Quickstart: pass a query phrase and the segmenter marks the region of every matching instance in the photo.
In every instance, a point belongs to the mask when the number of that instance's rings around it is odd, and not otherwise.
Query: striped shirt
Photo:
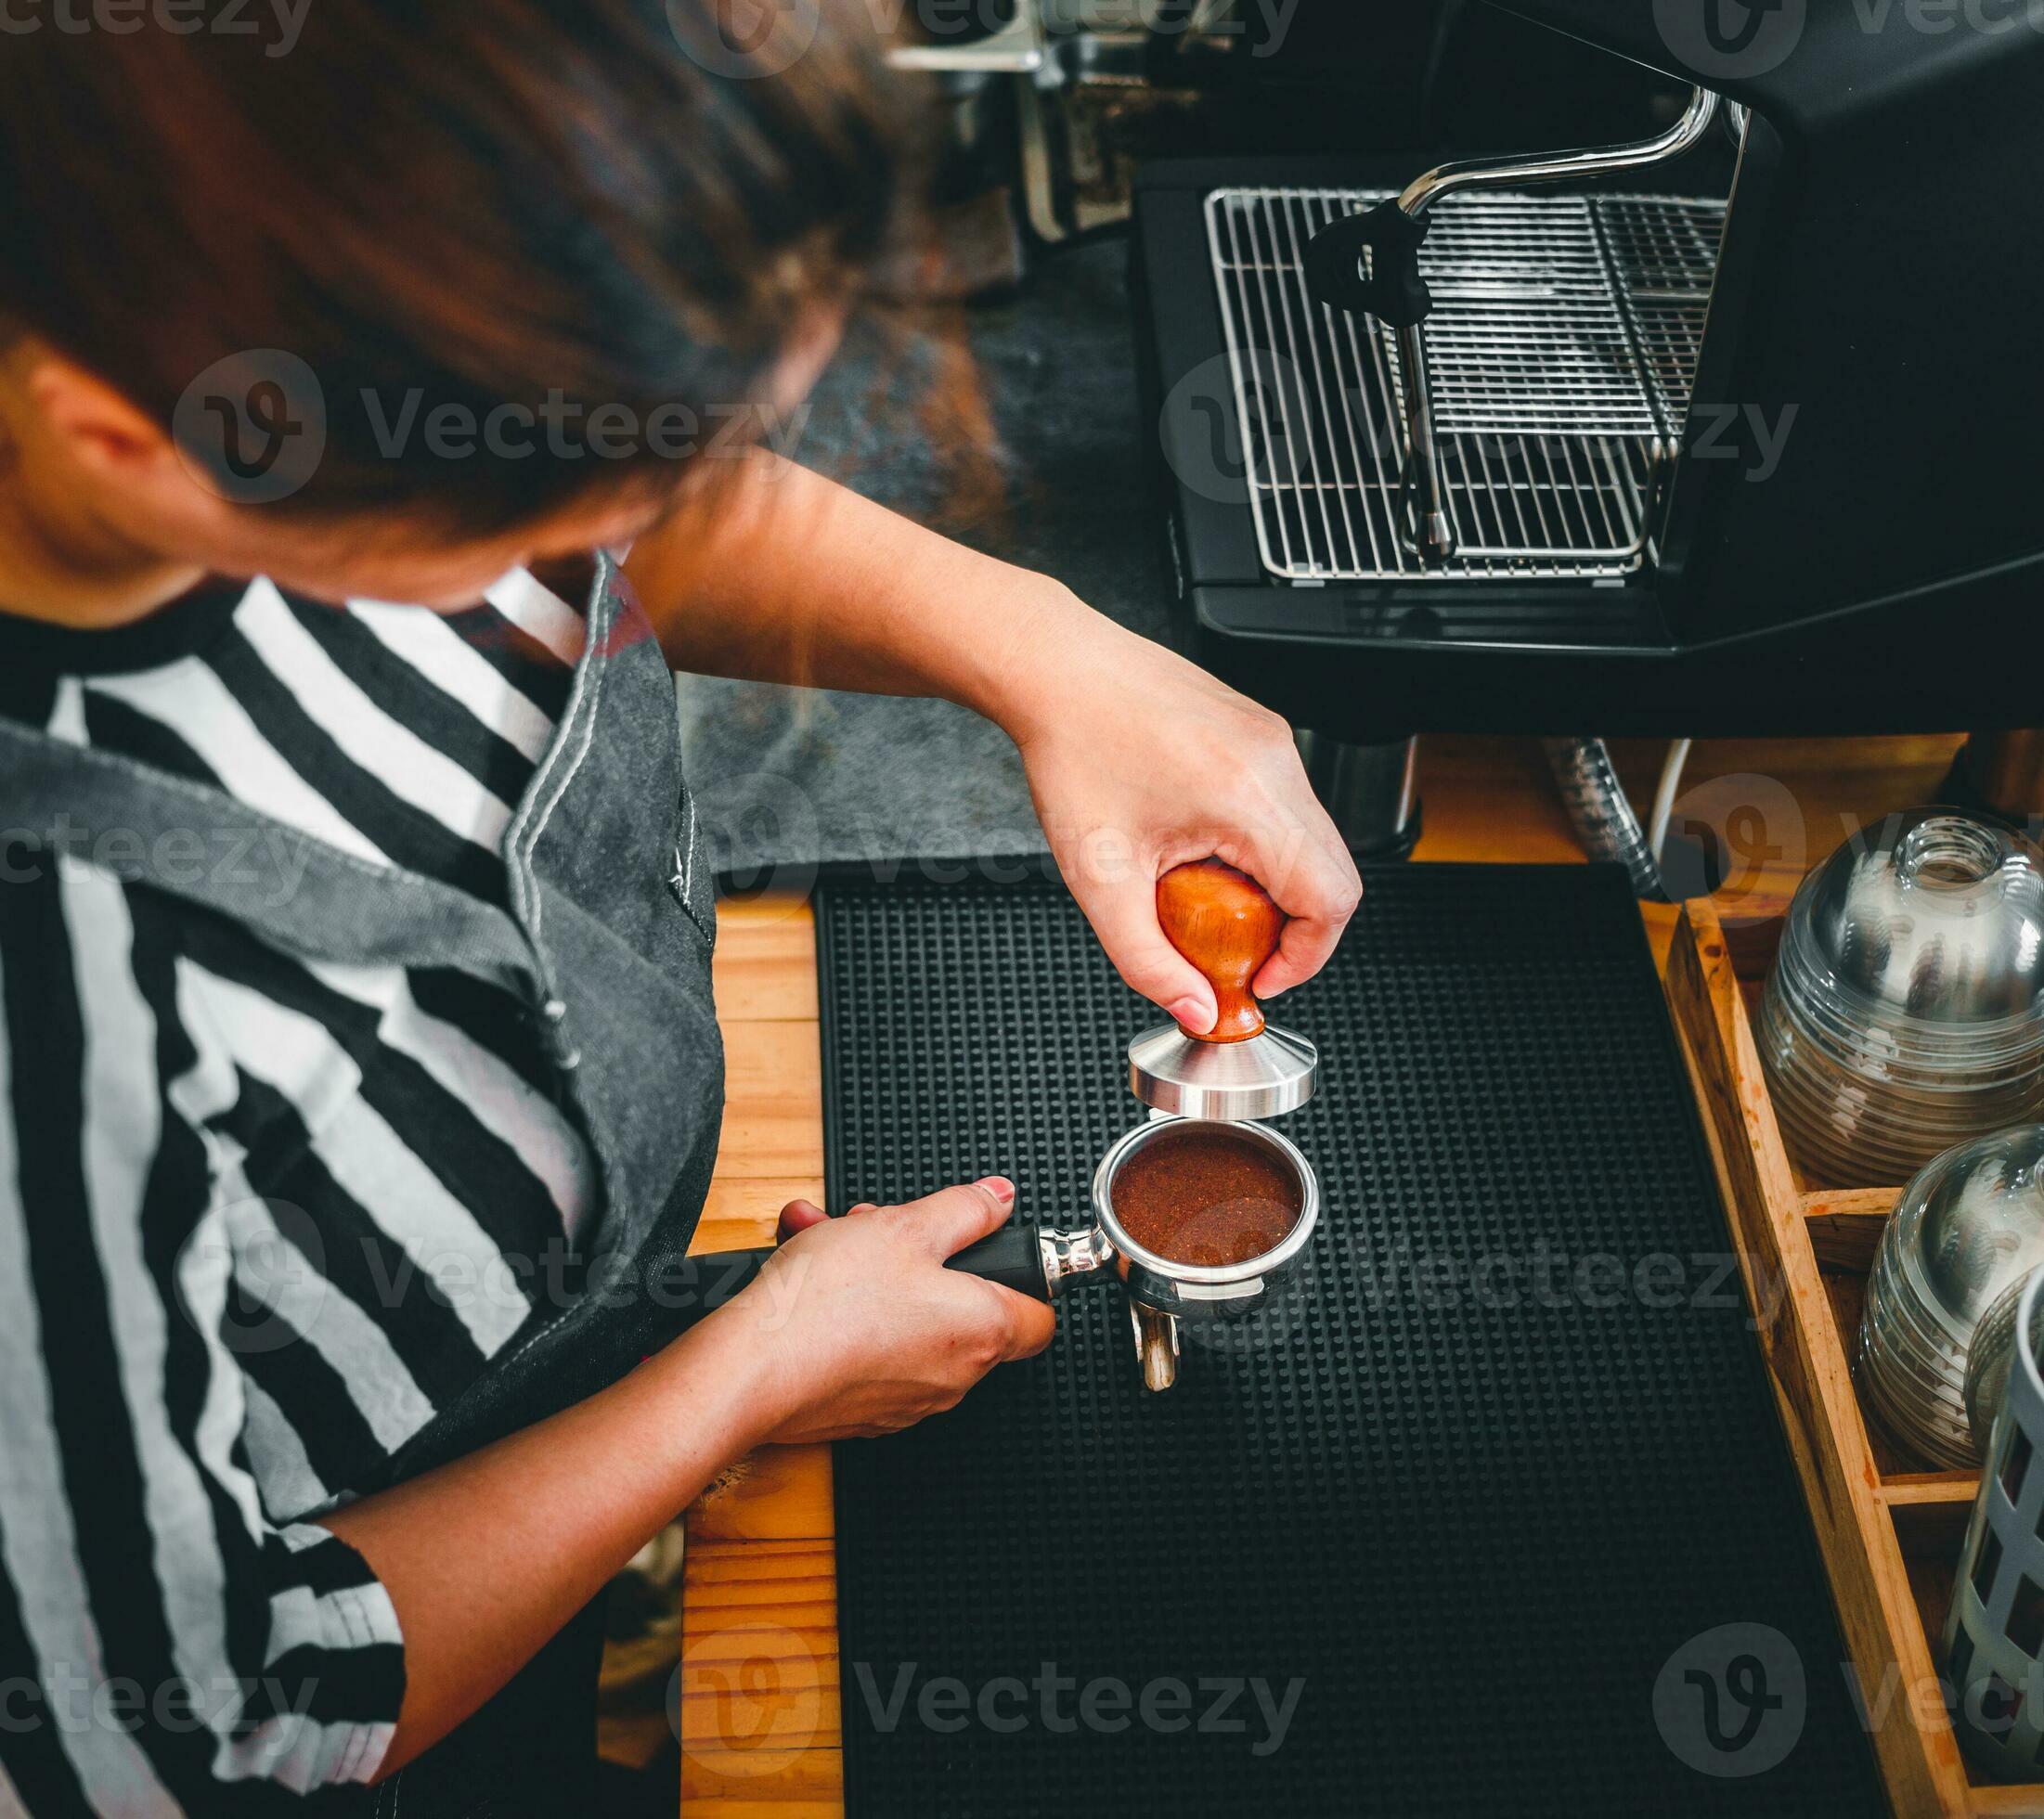
[[[55,853],[45,830],[11,832],[0,767],[0,1814],[239,1814],[375,1774],[391,1738],[404,1687],[403,1640],[390,1598],[360,1555],[317,1523],[465,1387],[536,1313],[548,1258],[571,1253],[595,1202],[591,1155],[554,1093],[541,1043],[511,997],[453,972],[304,962],[234,922],[142,884],[92,842]],[[360,601],[343,609],[293,599],[268,582],[203,589],[124,632],[81,635],[0,617],[0,715],[205,784],[365,862],[410,868],[498,902],[508,890],[498,845],[566,702],[584,623],[563,598],[517,571],[463,614]]]

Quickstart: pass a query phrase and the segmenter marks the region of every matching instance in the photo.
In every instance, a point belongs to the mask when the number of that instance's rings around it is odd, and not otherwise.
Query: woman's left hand
[[[1021,750],[1036,807],[1057,863],[1124,980],[1193,1031],[1210,1029],[1217,1013],[1211,988],[1165,937],[1157,916],[1156,882],[1176,865],[1214,855],[1258,880],[1288,917],[1280,947],[1251,984],[1259,998],[1271,998],[1313,976],[1329,956],[1361,897],[1361,881],[1343,843],[1308,782],[1287,723],[1173,653],[1094,614],[1066,595],[1068,610],[1046,610],[1016,651],[1000,718]]]

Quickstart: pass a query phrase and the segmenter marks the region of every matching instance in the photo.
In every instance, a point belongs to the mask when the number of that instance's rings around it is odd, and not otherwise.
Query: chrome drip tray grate
[[[1374,205],[1385,192],[1235,187],[1209,195],[1206,213],[1261,552],[1268,572],[1288,580],[1619,578],[1642,564],[1658,479],[1675,446],[1693,377],[1725,211],[1723,203],[1662,198],[1474,195],[1442,202],[1421,258],[1437,305],[1427,325],[1428,373],[1457,556],[1442,563],[1423,561],[1413,547],[1402,484],[1407,446],[1397,338],[1376,322],[1321,305],[1307,293],[1300,255],[1313,234],[1336,217]]]

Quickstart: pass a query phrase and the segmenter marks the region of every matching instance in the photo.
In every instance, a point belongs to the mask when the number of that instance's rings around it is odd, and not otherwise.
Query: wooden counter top
[[[843,1812],[831,1456],[820,1447],[765,1451],[747,1462],[739,1479],[690,1512],[681,1689],[682,1803],[691,1819],[815,1819]],[[729,1100],[718,1165],[695,1248],[712,1251],[770,1243],[778,1208],[792,1196],[823,1201],[821,1105],[812,919],[805,902],[780,900],[726,907],[721,916],[716,985],[729,1056]],[[1685,796],[1716,780],[1727,801],[1773,805],[1732,830],[1734,846],[1751,858],[1745,887],[1780,889],[1861,824],[1933,796],[1959,741],[1942,736],[1882,741],[1699,742],[1685,780]],[[1419,770],[1426,817],[1420,860],[1573,861],[1581,856],[1533,742],[1445,738],[1424,742]],[[1636,803],[1650,799],[1663,748],[1648,742],[1617,742],[1612,750]],[[1644,909],[1657,953],[1664,956],[1674,910]]]

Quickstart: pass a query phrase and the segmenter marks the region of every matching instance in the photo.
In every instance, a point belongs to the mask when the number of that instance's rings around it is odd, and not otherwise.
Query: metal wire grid
[[[1663,435],[1672,443],[1679,439],[1696,371],[1727,211],[1722,201],[1657,197],[1616,197],[1598,200],[1597,221],[1611,261],[1622,306],[1637,339]]]
[[[1440,205],[1421,259],[1437,307],[1427,322],[1429,369],[1437,424],[1444,432],[1486,434],[1652,436],[1660,432],[1640,358],[1627,329],[1586,198],[1540,199],[1503,194],[1475,196]],[[1384,330],[1397,377],[1395,335]]]
[[[1641,565],[1655,481],[1676,414],[1659,406],[1683,380],[1685,316],[1659,299],[1675,293],[1694,223],[1658,224],[1656,200],[1504,197],[1463,198],[1437,217],[1427,261],[1441,307],[1429,325],[1443,479],[1460,548],[1451,562],[1424,563],[1411,545],[1402,482],[1406,442],[1395,342],[1309,297],[1300,256],[1314,232],[1339,215],[1380,200],[1381,191],[1230,189],[1208,197],[1207,218],[1261,553],[1267,571],[1287,580],[1620,577]],[[1638,292],[1668,318],[1636,342],[1620,299]],[[1612,240],[1632,263],[1621,277],[1598,217],[1616,207],[1623,216]],[[1705,298],[1714,253],[1700,273]],[[1646,218],[1623,213],[1638,202]]]

